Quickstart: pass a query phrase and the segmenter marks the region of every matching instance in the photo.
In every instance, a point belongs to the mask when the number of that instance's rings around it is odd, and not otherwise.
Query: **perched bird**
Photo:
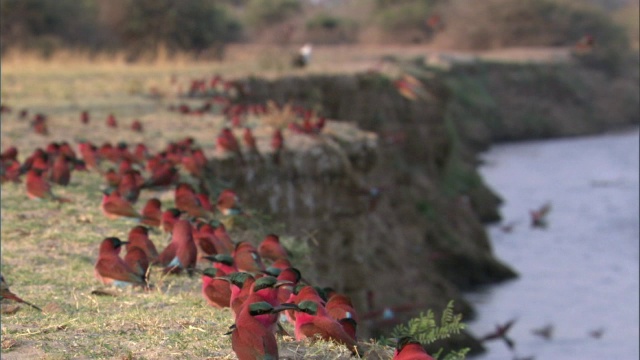
[[[273,162],[276,164],[280,164],[281,153],[282,153],[284,146],[284,140],[282,132],[280,129],[276,129],[273,134],[272,136],[271,143],[271,147],[273,151]]]
[[[298,341],[306,338],[313,339],[317,337],[327,341],[334,341],[343,344],[356,356],[359,352],[357,346],[357,342],[348,334],[345,331],[338,321],[329,317],[322,305],[315,301],[311,300],[305,300],[297,304],[298,308],[295,321],[295,337]]]
[[[128,240],[127,249],[135,247],[140,248],[145,254],[150,262],[154,261],[159,255],[154,243],[150,240],[147,228],[141,225],[137,225],[130,230],[128,236]]]
[[[270,260],[271,261],[275,261],[279,259],[288,259],[288,253],[286,249],[281,244],[278,236],[274,234],[268,234],[258,246],[258,253],[261,258]]]
[[[247,304],[238,315],[232,333],[232,348],[239,360],[253,360],[278,359],[278,347],[275,335],[265,324],[268,320],[262,319],[266,315],[276,315],[281,311],[296,307],[289,305],[285,305],[274,307],[268,303],[263,301]]]
[[[230,306],[235,316],[237,317],[245,302],[248,297],[249,297],[251,289],[256,280],[254,276],[249,273],[243,272],[236,272],[228,275],[231,291]]]
[[[127,244],[116,237],[107,237],[102,242],[100,246],[98,259],[94,269],[95,277],[103,283],[107,285],[114,285],[120,287],[131,285],[147,286],[145,277],[141,275],[127,264],[119,255],[122,245]]]
[[[50,174],[50,179],[53,183],[65,186],[69,184],[71,176],[71,164],[69,160],[66,155],[61,153],[56,156]]]
[[[119,185],[118,183],[117,190],[119,194],[125,199],[132,204],[137,202],[141,191],[139,180],[136,175],[136,170],[130,169],[132,170],[127,170],[121,175]]]
[[[224,276],[228,274],[223,271],[215,268],[208,268],[203,271],[202,280],[202,293],[208,304],[214,307],[219,308],[230,307],[231,291],[230,285],[228,279],[222,278]]]
[[[173,228],[171,241],[159,256],[156,262],[164,267],[165,273],[179,273],[184,269],[191,276],[196,265],[197,259],[197,249],[193,237],[193,232],[191,224],[186,220],[180,219],[174,224]]]
[[[117,121],[114,115],[113,114],[109,114],[106,120],[106,123],[107,127],[113,128],[117,128]]]
[[[143,208],[141,213],[144,218],[141,223],[148,226],[156,227],[160,227],[162,220],[162,214],[161,205],[162,207],[161,201],[157,198],[150,198],[147,202]]]
[[[246,241],[242,241],[237,243],[233,253],[234,262],[237,267],[239,271],[242,271],[254,273],[261,273],[266,269],[258,253],[256,248],[250,243]]]
[[[72,200],[65,198],[56,196],[52,192],[50,183],[45,179],[42,170],[32,169],[27,172],[26,181],[26,188],[27,194],[30,199],[40,199],[53,200],[62,203],[68,203]]]
[[[233,190],[229,189],[225,189],[219,194],[217,201],[217,208],[223,215],[228,216],[237,215],[242,213],[239,199],[237,195]]]
[[[131,130],[137,132],[143,132],[143,128],[142,123],[138,120],[137,119],[133,121],[131,125]]]
[[[90,119],[89,112],[85,110],[83,111],[82,111],[80,115],[80,119],[82,124],[88,124]]]
[[[179,175],[178,170],[175,166],[168,162],[163,164],[150,174],[152,175],[144,182],[140,189],[151,188],[163,188],[168,187],[177,183],[179,179]]]
[[[196,218],[202,218],[206,219],[212,214],[203,207],[199,200],[193,187],[187,183],[179,183],[176,187],[174,191],[174,196],[176,208],[183,212],[185,212],[192,216]]]
[[[162,217],[161,224],[163,231],[167,233],[172,233],[174,224],[178,221],[182,213],[181,211],[175,208],[169,208],[162,213]]]
[[[129,243],[127,246],[127,253],[124,258],[124,262],[137,274],[144,278],[148,282],[147,276],[150,260],[146,254],[145,250],[144,250],[137,246],[133,246]]]
[[[425,350],[422,344],[421,345],[418,341],[411,337],[407,336],[408,337],[403,337],[398,340],[394,354],[393,360],[434,360]]]
[[[216,143],[216,149],[223,153],[233,153],[242,164],[244,164],[244,158],[240,150],[240,146],[235,136],[229,127],[224,127],[221,131],[217,138]]]
[[[515,345],[514,341],[506,336],[508,330],[512,327],[516,320],[517,319],[512,319],[502,325],[496,325],[495,331],[488,334],[479,339],[481,342],[499,339],[502,339],[508,347],[512,351]]]
[[[122,197],[118,191],[114,190],[109,193],[104,191],[101,205],[101,209],[103,213],[110,219],[116,219],[121,217],[125,217],[141,219],[144,217],[135,210],[133,206],[129,201]]]
[[[233,258],[229,255],[225,254],[217,254],[210,256],[205,256],[204,258],[213,262],[213,266],[218,269],[228,274],[231,274],[239,271],[234,264]]]
[[[22,299],[18,296],[11,292],[8,285],[5,280],[3,276],[0,274],[0,300],[8,299],[19,303],[23,303],[37,310],[42,311],[40,308]]]
[[[357,322],[359,321],[358,316],[352,303],[350,298],[343,294],[337,293],[329,298],[325,306],[328,315],[334,319],[339,320],[345,318],[352,318]]]

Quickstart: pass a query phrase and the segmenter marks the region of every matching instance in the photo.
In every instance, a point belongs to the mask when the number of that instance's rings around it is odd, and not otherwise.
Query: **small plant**
[[[419,316],[408,321],[408,324],[401,324],[395,327],[392,331],[389,339],[382,339],[381,343],[390,343],[390,338],[397,339],[406,336],[410,336],[424,345],[430,344],[438,340],[449,338],[451,336],[460,333],[466,326],[462,321],[462,314],[454,314],[453,308],[454,304],[452,299],[443,310],[439,325],[437,322],[433,311],[429,310],[425,313],[421,312]],[[464,359],[469,349],[465,348],[459,350],[450,352],[443,357],[442,356],[443,349],[432,355],[435,359],[452,360]]]

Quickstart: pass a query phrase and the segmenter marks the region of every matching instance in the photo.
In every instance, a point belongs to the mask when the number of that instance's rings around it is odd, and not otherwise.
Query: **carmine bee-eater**
[[[217,208],[223,215],[228,216],[237,215],[242,213],[239,199],[237,195],[233,190],[229,189],[225,189],[219,194],[217,201]]]
[[[202,218],[206,219],[212,214],[203,207],[200,202],[193,187],[187,183],[179,183],[176,187],[174,193],[175,204],[178,209],[196,218]]]
[[[185,269],[190,276],[192,274],[197,262],[197,249],[193,237],[192,225],[186,220],[177,220],[173,227],[171,241],[159,256],[156,262],[164,267],[165,273],[179,273]]]
[[[82,124],[88,124],[90,120],[89,112],[85,110],[83,111],[82,111],[80,115],[80,119]]]
[[[271,143],[271,147],[273,151],[273,160],[275,164],[279,164],[280,162],[281,154],[283,150],[284,146],[284,140],[283,135],[281,129],[276,129],[273,134],[272,136]]]
[[[406,336],[408,337],[403,337],[398,340],[394,354],[393,360],[434,360],[425,350],[423,346],[417,341],[414,338]]]
[[[131,285],[136,285],[147,286],[146,279],[128,265],[125,262],[119,255],[122,245],[127,244],[116,237],[107,237],[101,242],[98,259],[95,265],[94,271],[96,278],[106,285],[114,285],[120,287]]]
[[[214,267],[228,274],[231,274],[239,271],[234,264],[233,258],[229,255],[225,254],[217,254],[212,256],[205,256],[204,258],[213,262],[213,267]]]
[[[143,250],[150,262],[153,262],[159,255],[154,243],[150,240],[147,228],[141,225],[137,225],[130,230],[128,236],[128,241],[127,250],[131,247],[137,247]]]
[[[235,136],[229,127],[224,127],[221,131],[217,138],[216,143],[216,147],[217,151],[224,153],[233,153],[242,164],[244,164],[244,158],[240,149],[240,146]]]
[[[0,300],[6,299],[14,301],[19,303],[23,303],[31,307],[40,311],[43,311],[40,308],[22,299],[18,296],[11,292],[8,285],[5,280],[3,276],[0,274]]]
[[[150,198],[142,209],[142,215],[144,218],[141,222],[142,224],[153,227],[160,227],[162,219],[162,212],[161,205],[162,207],[161,201],[157,198]]]
[[[146,277],[150,262],[144,250],[139,247],[135,246],[130,246],[130,244],[127,244],[127,253],[124,258],[124,262],[137,274],[148,280]]]
[[[27,194],[30,199],[38,199],[53,200],[61,203],[70,202],[72,200],[65,198],[57,196],[52,193],[50,183],[45,179],[41,170],[32,169],[27,172],[26,181],[26,188]]]
[[[143,132],[143,127],[142,123],[138,120],[137,119],[133,121],[131,125],[131,130],[137,132]]]
[[[288,259],[288,253],[286,249],[281,244],[278,236],[274,234],[268,234],[258,246],[258,253],[263,259],[267,259],[271,261],[275,261],[279,259]]]
[[[107,127],[113,128],[117,128],[117,121],[114,115],[113,114],[109,114],[106,120],[106,123]]]
[[[277,342],[274,333],[262,323],[266,320],[259,319],[265,315],[276,315],[277,319],[277,313],[287,309],[296,308],[289,304],[284,304],[275,308],[267,302],[256,302],[246,305],[238,315],[232,333],[232,348],[239,360],[263,360],[270,359],[275,360],[279,359]]]
[[[255,247],[250,243],[246,241],[242,241],[237,243],[233,253],[234,262],[237,267],[239,271],[243,271],[247,272],[258,273],[264,272],[265,267]]]
[[[162,217],[161,224],[163,231],[167,233],[172,233],[174,224],[179,220],[182,213],[181,211],[175,208],[169,208],[162,213]]]
[[[229,280],[221,277],[228,275],[224,271],[214,268],[208,268],[203,271],[202,280],[202,293],[208,304],[217,308],[221,308],[230,307],[231,290]]]
[[[144,183],[140,188],[159,188],[168,187],[174,184],[179,180],[179,176],[178,169],[172,164],[167,162],[163,164],[153,171],[151,175]]]
[[[121,175],[117,190],[124,199],[133,204],[137,201],[140,194],[140,189],[139,185],[138,180],[136,176],[135,170],[131,169],[126,171]]]
[[[235,248],[235,244],[227,232],[225,225],[221,223],[215,228],[214,233],[215,236],[218,240],[219,245],[220,244],[221,248],[217,249],[219,254],[231,254]]]
[[[358,316],[354,308],[350,298],[343,294],[337,293],[330,297],[325,306],[325,310],[326,309],[329,316],[336,320],[339,320],[345,318],[351,318],[358,322],[359,320]]]
[[[317,337],[327,341],[334,341],[345,345],[354,355],[358,354],[357,343],[344,329],[340,323],[333,318],[329,317],[322,305],[315,301],[311,300],[306,300],[297,304],[299,309],[296,314],[295,327],[295,334],[296,340],[301,340],[306,338],[313,339]]]
[[[50,174],[50,179],[53,183],[65,186],[69,184],[71,176],[71,163],[65,154],[60,153],[56,157],[53,164]]]
[[[280,281],[287,281],[291,283],[290,285],[282,286],[278,288],[278,298],[281,303],[287,302],[290,298],[293,292],[293,288],[297,285],[301,278],[301,274],[299,270],[292,267],[290,267],[283,270],[278,274],[277,279]]]
[[[109,192],[104,192],[101,204],[101,209],[103,213],[110,219],[116,219],[121,217],[125,217],[141,219],[144,217],[135,210],[132,204],[120,195],[120,193],[116,190]]]
[[[255,281],[254,276],[248,273],[244,272],[236,272],[228,275],[230,286],[231,291],[230,306],[236,318],[237,317],[246,299],[249,297],[251,289]]]

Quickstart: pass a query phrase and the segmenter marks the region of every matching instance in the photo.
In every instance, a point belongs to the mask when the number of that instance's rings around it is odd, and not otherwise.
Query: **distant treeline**
[[[327,44],[366,42],[422,43],[434,41],[439,45],[464,49],[476,49],[512,46],[543,46],[570,45],[587,33],[593,34],[601,43],[619,46],[627,41],[624,29],[616,25],[603,10],[574,6],[573,2],[563,0],[270,0],[1,0],[0,49],[3,56],[13,49],[36,50],[46,57],[59,49],[77,49],[88,53],[125,52],[130,60],[155,55],[161,48],[169,53],[190,53],[197,57],[220,57],[226,44],[233,42],[269,42],[283,44],[310,42]]]

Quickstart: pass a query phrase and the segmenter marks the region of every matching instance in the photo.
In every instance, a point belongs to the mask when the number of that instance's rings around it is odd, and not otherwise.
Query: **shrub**
[[[246,7],[247,19],[248,24],[253,27],[258,28],[276,24],[284,21],[293,15],[301,11],[302,7],[301,2],[297,0],[250,0]]]
[[[321,13],[307,20],[306,25],[307,39],[313,43],[325,44],[346,43],[350,43],[356,41],[358,33],[358,25],[352,20],[346,18],[340,17],[325,13]]]

